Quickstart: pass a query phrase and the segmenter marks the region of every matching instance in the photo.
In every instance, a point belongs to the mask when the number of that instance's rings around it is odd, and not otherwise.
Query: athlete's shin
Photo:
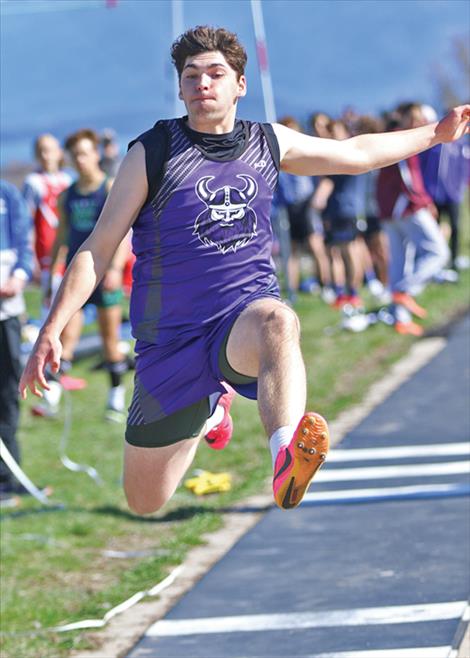
[[[298,320],[294,313],[286,307],[277,310],[267,318],[260,354],[260,364],[258,378],[258,403],[261,420],[269,437],[280,427],[287,426],[296,426],[305,410],[306,400],[306,373],[299,342],[299,329]]]

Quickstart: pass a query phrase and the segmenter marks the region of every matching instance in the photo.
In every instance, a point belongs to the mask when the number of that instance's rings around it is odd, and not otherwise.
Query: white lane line
[[[470,474],[470,461],[466,461],[447,462],[436,464],[412,464],[375,467],[368,467],[345,469],[325,469],[320,471],[315,477],[315,482],[330,482],[395,478],[402,478],[424,476],[463,474]]]
[[[446,496],[459,494],[464,495],[470,493],[470,485],[464,484],[433,484],[429,485],[421,485],[397,487],[370,488],[360,489],[336,490],[307,493],[304,497],[301,504],[330,501],[343,502],[362,500],[369,500],[398,497],[402,498],[423,496]]]
[[[289,630],[312,628],[386,624],[396,624],[438,621],[460,618],[464,612],[467,602],[463,601],[356,609],[335,610],[320,612],[303,612],[279,614],[261,614],[203,618],[167,620],[161,620],[152,625],[146,632],[146,636],[180,636],[184,635]]]
[[[328,462],[365,461],[419,457],[456,456],[460,455],[465,456],[470,456],[470,444],[466,442],[457,442],[459,443],[439,444],[411,445],[407,445],[379,448],[373,447],[365,449],[333,449],[328,456]]]
[[[448,658],[449,654],[452,650],[452,646],[446,646],[423,647],[380,650],[382,649],[363,651],[354,651],[318,654],[309,658]]]

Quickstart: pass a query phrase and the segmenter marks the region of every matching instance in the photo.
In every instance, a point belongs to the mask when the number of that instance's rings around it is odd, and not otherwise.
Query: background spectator
[[[381,218],[389,240],[390,256],[389,276],[393,300],[398,308],[398,315],[395,327],[398,332],[420,335],[423,330],[405,315],[405,311],[422,318],[428,314],[413,298],[421,292],[428,281],[442,270],[449,258],[449,250],[435,219],[435,206],[425,189],[420,168],[419,157],[415,155],[394,165],[380,169],[378,181],[378,200]],[[406,129],[422,125],[422,119],[420,105],[416,103],[408,103],[398,107],[398,112],[401,117],[401,128]],[[396,116],[391,124],[394,130]]]
[[[28,279],[32,276],[33,258],[31,243],[31,235],[32,221],[25,202],[17,188],[4,180],[0,180],[0,358],[1,366],[0,389],[0,437],[15,460],[20,463],[20,451],[16,435],[19,417],[19,402],[18,385],[21,374],[20,354],[21,334],[21,316],[26,309],[22,293]],[[21,487],[4,462],[0,459],[0,496],[3,501],[22,491]]]
[[[72,183],[72,177],[64,168],[64,154],[57,138],[48,133],[38,135],[34,145],[34,152],[36,160],[39,166],[37,171],[30,174],[25,178],[23,189],[23,195],[28,205],[34,224],[35,279],[39,280],[43,295],[43,303],[41,319],[45,319],[47,308],[44,303],[44,296],[49,284],[50,274],[53,276],[54,288],[58,287],[62,275],[65,258],[65,253],[60,254],[55,272],[50,273],[51,255],[51,251],[56,235],[58,223],[58,217],[57,200],[60,193]]]
[[[468,139],[443,145],[437,145],[419,155],[425,188],[433,200],[437,210],[437,220],[440,224],[443,218],[447,217],[450,227],[450,237],[447,232],[450,243],[451,258],[450,265],[454,270],[458,270],[460,212],[465,192],[468,186],[470,173],[470,148]],[[421,107],[423,125],[439,120],[437,114],[433,108],[427,105]]]

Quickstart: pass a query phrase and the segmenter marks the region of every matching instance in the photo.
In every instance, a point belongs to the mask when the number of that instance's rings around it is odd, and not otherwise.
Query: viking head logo
[[[257,196],[258,186],[254,178],[246,174],[239,174],[236,176],[244,182],[242,189],[226,185],[213,191],[209,186],[214,177],[210,176],[202,177],[196,184],[195,188],[197,195],[206,207],[197,217],[194,226],[194,234],[207,246],[216,246],[219,251],[226,253],[231,250],[235,251],[249,242],[256,234],[257,217],[255,211],[248,205]]]

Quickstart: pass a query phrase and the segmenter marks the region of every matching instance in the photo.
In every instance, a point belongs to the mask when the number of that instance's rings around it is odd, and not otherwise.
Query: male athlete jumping
[[[281,301],[271,258],[270,204],[279,169],[299,175],[358,174],[397,162],[438,143],[456,140],[469,130],[470,105],[456,108],[440,122],[407,131],[359,136],[342,141],[311,137],[277,124],[264,124],[236,119],[237,101],[246,94],[246,53],[235,35],[223,29],[199,27],[187,31],[172,46],[172,56],[180,80],[180,96],[186,105],[187,117],[159,122],[131,144],[94,231],[78,251],[67,272],[23,374],[19,389],[25,397],[27,388],[40,397],[38,385],[46,389],[45,364],[58,370],[61,352],[59,336],[66,323],[98,285],[123,237],[131,227],[136,261],[131,302],[131,318],[137,353],[134,395],[129,410],[125,447],[124,486],[129,506],[139,514],[154,512],[169,500],[191,462],[203,435],[214,448],[225,446],[231,434],[230,404],[234,389],[247,397],[257,398],[260,416],[270,443],[274,466],[273,487],[275,502],[284,510],[298,505],[329,449],[327,422],[316,413],[306,413],[306,375],[299,344],[299,322],[294,312]]]

